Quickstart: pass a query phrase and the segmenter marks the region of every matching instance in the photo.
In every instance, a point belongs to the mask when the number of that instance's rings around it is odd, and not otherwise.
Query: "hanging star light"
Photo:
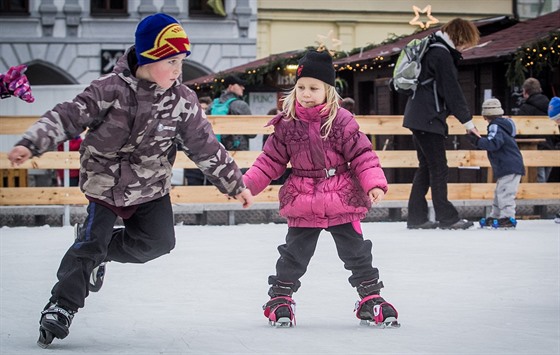
[[[415,17],[410,21],[409,22],[410,25],[418,25],[420,28],[425,29],[429,28],[429,26],[435,24],[439,23],[439,20],[431,15],[431,5],[427,5],[424,9],[420,9],[419,7],[413,5],[412,7],[414,11],[415,15]],[[428,17],[428,21],[424,24],[423,22],[419,20],[420,16],[420,14],[424,14]]]
[[[330,30],[326,36],[324,35],[317,35],[318,39],[317,43],[318,43],[317,51],[321,51],[328,50],[331,56],[333,56],[337,52],[337,48],[340,48],[342,41],[338,39],[334,38],[333,31],[334,30]],[[326,45],[327,40],[329,41],[331,45],[329,46]]]

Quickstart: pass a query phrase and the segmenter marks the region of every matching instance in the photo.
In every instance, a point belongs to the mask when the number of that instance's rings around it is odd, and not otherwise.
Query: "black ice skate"
[[[102,262],[101,264],[95,267],[90,275],[89,283],[88,288],[90,292],[98,292],[101,288],[103,284],[106,266],[106,262]],[[74,227],[74,235],[76,243],[85,240],[85,232],[82,225],[77,222]]]
[[[40,323],[40,335],[37,344],[43,348],[47,348],[55,338],[64,339],[69,333],[69,329],[75,312],[66,309],[55,304],[49,302],[41,313]]]
[[[366,326],[373,326],[379,328],[397,328],[401,326],[397,319],[398,317],[398,313],[394,306],[384,300],[379,294],[380,291],[383,287],[383,283],[376,280],[369,280],[361,283],[357,288],[358,293],[361,298],[355,305],[356,316],[361,320],[359,324]]]
[[[276,284],[271,286],[268,293],[271,298],[263,307],[265,318],[266,316],[271,326],[282,327],[290,327],[295,326],[295,302],[291,297],[293,293],[293,284],[278,281]]]
[[[105,272],[106,266],[106,262],[102,262],[102,263],[93,269],[91,275],[90,273],[89,286],[89,291],[93,292],[97,292],[102,288]]]

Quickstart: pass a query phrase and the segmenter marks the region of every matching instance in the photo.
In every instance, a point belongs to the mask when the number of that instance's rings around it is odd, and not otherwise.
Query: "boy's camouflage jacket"
[[[35,157],[56,147],[59,143],[73,138],[89,128],[80,148],[80,187],[86,195],[118,207],[135,205],[156,199],[169,193],[171,186],[171,172],[177,148],[185,152],[209,178],[212,183],[223,193],[233,196],[245,189],[241,173],[233,160],[217,140],[194,92],[178,81],[170,89],[163,91],[153,83],[135,78],[130,69],[136,62],[133,46],[119,60],[113,72],[92,82],[85,90],[71,101],[58,104],[33,124],[16,145],[23,145],[29,148]]]

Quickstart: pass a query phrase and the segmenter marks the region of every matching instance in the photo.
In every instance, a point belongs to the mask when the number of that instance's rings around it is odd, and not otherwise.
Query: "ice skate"
[[[291,327],[295,326],[295,302],[291,297],[293,293],[293,284],[278,281],[277,283],[271,286],[268,293],[271,298],[263,307],[265,317],[269,320],[269,325],[277,327]]]
[[[75,312],[66,309],[56,304],[53,304],[49,302],[41,313],[40,323],[40,335],[37,344],[43,348],[47,348],[55,338],[64,339],[69,333],[69,329]]]
[[[365,297],[361,300],[356,302],[355,309],[357,317],[361,320],[359,325],[368,326],[373,326],[379,328],[397,328],[401,326],[397,319],[398,317],[398,313],[394,306],[387,302],[379,295],[371,295]]]
[[[380,290],[384,287],[382,282],[378,282],[378,280],[369,280],[361,283],[357,288],[358,293],[361,298],[355,305],[356,316],[361,320],[359,325],[368,326],[373,326],[377,328],[397,328],[401,326],[397,319],[398,317],[398,313],[394,306],[384,300],[379,294]]]
[[[493,217],[487,217],[485,218],[481,218],[479,221],[480,228],[488,229],[492,228],[493,224],[493,221],[497,219]]]
[[[492,228],[497,229],[502,229],[506,230],[511,229],[515,229],[517,224],[517,220],[513,217],[506,217],[504,218],[494,219],[493,223],[492,224]]]
[[[103,284],[106,266],[106,262],[102,262],[102,263],[93,269],[91,275],[90,273],[89,286],[89,291],[92,292],[98,292],[101,288]]]
[[[269,320],[269,325],[277,327],[293,327],[295,324],[295,301],[291,297],[285,296],[280,296],[271,299],[263,306],[264,314]]]

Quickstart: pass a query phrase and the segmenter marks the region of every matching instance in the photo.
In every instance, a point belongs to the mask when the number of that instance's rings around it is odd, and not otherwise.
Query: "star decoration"
[[[317,43],[318,43],[317,51],[321,51],[328,50],[332,57],[336,52],[337,48],[341,47],[342,41],[333,37],[333,30],[330,30],[326,36],[324,35],[317,35],[318,39]],[[330,42],[331,46],[327,47],[325,43],[327,40]]]
[[[415,17],[410,21],[409,22],[410,25],[417,25],[421,27],[419,28],[426,29],[430,27],[428,26],[439,23],[439,20],[431,15],[431,5],[427,5],[424,9],[420,9],[420,8],[416,6],[412,6],[413,9],[415,13]],[[428,21],[424,24],[421,20],[419,22],[420,14],[424,14],[428,17]]]

